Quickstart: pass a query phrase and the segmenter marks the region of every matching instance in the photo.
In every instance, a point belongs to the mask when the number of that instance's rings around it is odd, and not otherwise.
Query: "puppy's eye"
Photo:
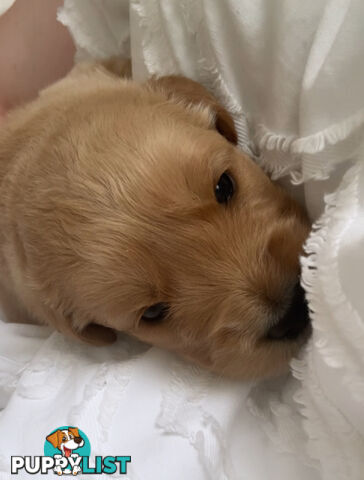
[[[145,310],[142,316],[142,320],[151,323],[157,322],[163,320],[166,315],[168,311],[168,305],[164,303],[158,303],[151,306]]]
[[[62,439],[62,441],[66,441],[68,439],[64,436]]]
[[[221,176],[215,188],[215,196],[218,203],[227,203],[232,197],[234,193],[235,189],[234,181],[230,175],[225,171]]]

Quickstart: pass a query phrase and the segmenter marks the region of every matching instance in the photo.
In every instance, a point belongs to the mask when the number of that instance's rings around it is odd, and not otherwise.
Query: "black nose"
[[[82,442],[82,438],[80,437],[75,437],[74,439],[75,443],[80,444]]]
[[[291,302],[287,310],[283,316],[268,332],[268,339],[281,340],[285,339],[292,340],[297,339],[302,332],[306,329],[309,324],[309,315],[308,308],[303,288],[299,284],[296,284]]]

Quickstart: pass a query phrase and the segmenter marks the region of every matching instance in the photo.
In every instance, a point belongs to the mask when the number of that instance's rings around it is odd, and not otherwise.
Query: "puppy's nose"
[[[75,443],[80,444],[82,442],[82,438],[80,437],[75,437],[74,439]]]
[[[295,340],[303,333],[310,323],[308,308],[303,289],[298,282],[295,287],[291,303],[283,317],[268,331],[268,338],[274,340]]]

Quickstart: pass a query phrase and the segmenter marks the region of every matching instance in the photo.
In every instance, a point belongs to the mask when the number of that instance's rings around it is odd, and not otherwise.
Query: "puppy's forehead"
[[[224,171],[233,169],[236,162],[235,148],[231,145],[216,132],[197,128],[185,128],[183,132],[179,132],[173,127],[166,131],[155,133],[152,141],[150,137],[138,142],[133,140],[133,150],[126,156],[122,145],[115,155],[121,158],[119,164],[115,163],[115,178],[123,179],[120,191],[125,201],[123,205],[124,213],[126,208],[135,218],[136,212],[146,218],[160,216],[163,212],[178,211],[180,207],[186,209],[197,207],[200,201],[215,202],[214,191],[214,186]]]
[[[177,135],[175,140],[168,145],[158,144],[158,139],[153,154],[155,158],[155,164],[156,168],[151,169],[151,175],[155,178],[159,177],[163,182],[169,181],[181,187],[186,187],[197,194],[211,195],[213,183],[218,180],[224,171],[233,169],[236,163],[235,148],[214,132],[210,132],[199,129],[197,131],[191,132],[187,131],[186,135],[181,138]],[[176,193],[181,190],[177,188]]]
[[[231,173],[234,171],[234,160],[229,156],[229,152],[220,152],[212,152],[208,157],[201,157],[185,164],[182,168],[182,173],[184,178],[186,201],[186,206],[195,207],[201,207],[209,205],[215,206],[216,202],[214,191],[219,179],[223,173],[227,171]]]
[[[192,176],[201,183],[206,180],[218,179],[224,171],[233,169],[236,163],[236,158],[234,154],[234,148],[227,144],[227,145],[222,144],[214,147],[197,149],[189,158],[186,158],[183,164],[182,169],[185,175]]]

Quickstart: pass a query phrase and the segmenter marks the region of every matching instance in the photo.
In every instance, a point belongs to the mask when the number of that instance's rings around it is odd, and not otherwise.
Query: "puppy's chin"
[[[187,351],[180,352],[184,358],[218,375],[231,378],[248,380],[260,378],[261,379],[279,376],[288,372],[291,359],[297,354],[307,338],[302,337],[299,341],[292,342],[284,345],[266,345],[258,349],[254,353],[245,351],[242,349],[241,353],[229,351],[216,351],[209,354],[201,355],[201,351],[196,355]]]
[[[232,335],[228,337],[224,334],[224,338],[218,336],[207,340],[208,335],[203,335],[193,340],[188,341],[182,338],[177,339],[172,337],[170,331],[147,333],[145,329],[142,333],[132,333],[141,340],[162,348],[169,350],[191,363],[195,364],[219,376],[247,380],[261,378],[261,379],[279,376],[288,372],[291,359],[296,356],[308,340],[311,334],[311,328],[309,324],[295,340],[270,340],[264,336],[257,340],[250,340],[237,335]]]

